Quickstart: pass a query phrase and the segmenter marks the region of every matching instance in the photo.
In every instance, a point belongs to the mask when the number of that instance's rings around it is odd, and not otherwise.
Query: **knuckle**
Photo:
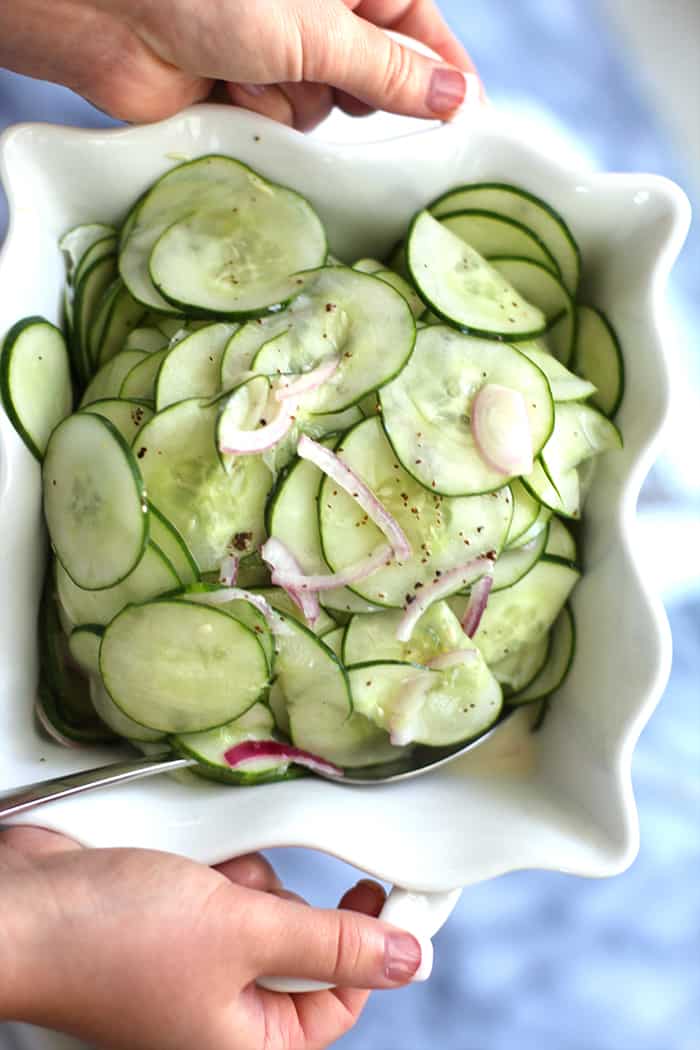
[[[358,968],[363,956],[363,939],[360,925],[356,918],[350,913],[341,913],[336,933],[334,971],[337,974],[354,972]]]
[[[414,70],[412,57],[407,49],[395,44],[390,49],[383,76],[383,94],[390,102],[400,97],[409,89]]]

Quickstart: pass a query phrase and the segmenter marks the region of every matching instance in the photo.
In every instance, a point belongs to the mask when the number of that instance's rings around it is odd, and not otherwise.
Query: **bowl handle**
[[[379,918],[412,933],[420,943],[422,951],[422,962],[412,981],[426,981],[430,975],[433,961],[432,936],[442,927],[455,907],[462,891],[458,889],[439,893],[424,893],[408,891],[395,886],[391,891],[380,914]],[[278,977],[264,977],[258,979],[257,984],[268,990],[286,993],[310,992],[332,988],[332,984],[317,981]]]

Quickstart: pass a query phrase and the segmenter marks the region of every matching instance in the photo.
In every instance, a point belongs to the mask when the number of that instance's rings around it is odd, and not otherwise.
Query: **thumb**
[[[332,983],[342,987],[367,988],[394,988],[411,980],[420,965],[421,951],[418,941],[410,934],[370,916],[350,911],[316,909],[268,895],[258,902],[250,918],[254,926],[252,958],[256,976],[306,978]]]
[[[443,62],[426,57],[391,38],[386,32],[349,11],[343,4],[327,6],[325,15],[302,28],[302,39],[304,43],[304,79],[328,84],[375,108],[418,117],[447,119],[463,104],[483,101],[482,86],[475,71],[465,72]]]

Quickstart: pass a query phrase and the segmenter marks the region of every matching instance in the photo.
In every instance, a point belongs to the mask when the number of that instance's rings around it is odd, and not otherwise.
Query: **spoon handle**
[[[119,784],[165,772],[169,772],[195,764],[193,759],[176,757],[169,751],[157,755],[123,762],[110,764],[22,786],[0,794],[0,820],[19,814],[47,802],[53,801],[100,787]]]

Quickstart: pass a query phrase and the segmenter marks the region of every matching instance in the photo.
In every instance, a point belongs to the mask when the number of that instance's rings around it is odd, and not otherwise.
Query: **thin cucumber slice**
[[[237,580],[237,585],[243,588],[265,587],[270,585],[270,570],[257,551],[253,552],[240,559]]]
[[[334,629],[323,636],[324,643],[328,646],[337,658],[342,661],[342,650],[345,628],[341,626]]]
[[[58,424],[70,414],[73,402],[69,357],[65,341],[59,329],[40,317],[31,317],[15,324],[5,336],[0,357],[0,396],[8,417],[31,453],[39,460],[43,458],[51,433]]]
[[[73,281],[73,285],[77,294],[77,289],[86,273],[99,261],[101,261],[109,256],[113,258],[116,254],[116,236],[112,234],[104,237],[98,240],[85,251],[76,268]]]
[[[559,269],[552,255],[542,241],[528,228],[514,220],[490,211],[479,210],[475,209],[451,212],[440,216],[440,222],[486,259],[496,256],[518,256],[531,259],[542,264],[558,275]]]
[[[497,560],[494,566],[492,592],[496,592],[513,586],[527,574],[531,571],[545,552],[548,535],[548,528],[546,527],[526,545],[510,550],[503,551]]]
[[[126,338],[124,345],[122,349],[127,350],[135,349],[151,353],[162,349],[168,346],[170,340],[156,327],[146,326],[142,326],[133,329]]]
[[[544,201],[524,190],[502,183],[477,183],[452,190],[437,199],[429,208],[437,217],[459,209],[485,209],[520,222],[529,229],[547,246],[557,263],[566,286],[571,294],[575,294],[578,285],[580,272],[580,253],[574,237],[563,218]]]
[[[533,496],[532,498],[539,509],[536,518],[528,528],[512,541],[509,541],[506,547],[507,550],[514,550],[525,546],[533,542],[546,528],[552,517],[552,510],[539,503]]]
[[[90,354],[90,333],[103,297],[116,277],[116,256],[111,253],[99,259],[81,276],[77,286],[74,304],[74,335],[79,349],[78,356],[81,366],[80,377],[86,382],[94,371]]]
[[[417,320],[421,317],[425,310],[425,304],[415,290],[404,277],[389,269],[380,269],[372,274],[372,275],[388,284],[401,294],[408,304],[415,319]]]
[[[369,274],[376,274],[377,272],[385,269],[385,264],[371,257],[365,257],[358,260],[353,264],[352,268],[357,271]]]
[[[550,328],[563,316],[575,318],[575,309],[573,301],[562,281],[545,266],[530,259],[525,258],[500,256],[491,258],[490,264],[510,286],[516,289],[527,302],[538,308],[547,320],[547,327]]]
[[[95,244],[108,237],[116,237],[116,231],[114,227],[103,223],[90,223],[76,226],[67,231],[59,241],[59,248],[63,252],[66,263],[66,274],[68,285],[73,286],[76,271],[85,253]]]
[[[171,406],[156,415],[139,433],[134,448],[150,498],[181,534],[202,572],[217,570],[231,543],[242,553],[253,551],[264,539],[264,507],[271,485],[271,474],[259,456],[238,456],[228,472],[221,464],[215,442],[215,429],[219,408],[200,399],[190,399]]]
[[[576,637],[575,621],[570,607],[565,605],[553,627],[547,661],[538,675],[519,693],[509,699],[510,703],[517,704],[532,703],[549,696],[560,687],[570,670],[574,660]]]
[[[121,350],[130,332],[140,324],[145,314],[145,307],[134,299],[126,288],[122,285],[115,297],[99,338],[99,342],[92,345],[93,358],[100,366],[113,357],[117,352]]]
[[[264,703],[257,703],[233,722],[202,733],[181,734],[171,737],[171,744],[176,752],[197,759],[199,764],[195,771],[204,776],[226,783],[241,785],[270,782],[284,777],[289,767],[289,761],[276,758],[267,758],[256,760],[254,772],[241,772],[233,769],[224,761],[226,752],[237,745],[250,741],[274,740],[275,721],[271,711]]]
[[[72,623],[76,625],[88,624],[106,626],[128,603],[145,601],[177,590],[181,587],[181,583],[171,563],[154,543],[149,542],[142,558],[134,570],[116,586],[97,591],[84,590],[76,586],[57,560],[55,570],[56,587],[61,606]]]
[[[218,609],[182,600],[163,600],[128,606],[107,626],[100,649],[100,666],[105,687],[122,712],[139,724],[167,733],[190,733],[210,729],[237,718],[254,704],[268,685],[268,668],[264,652],[255,634],[233,617]]]
[[[99,676],[99,650],[103,631],[102,627],[94,625],[83,625],[73,630],[68,639],[68,647],[71,657],[86,675]]]
[[[270,502],[268,513],[268,532],[283,543],[291,551],[305,575],[325,575],[331,572],[323,556],[317,506],[323,474],[313,463],[305,460],[297,460],[278,486]],[[376,607],[360,598],[347,588],[337,588],[331,591],[319,592],[319,601],[330,608],[338,608],[350,612],[370,611]]]
[[[149,507],[150,516],[149,521],[150,535],[152,540],[168,560],[184,586],[199,582],[199,572],[195,561],[184,540],[173,524],[151,503]]]
[[[135,298],[154,309],[170,314],[183,303],[200,312],[222,312],[230,316],[260,313],[292,298],[297,290],[291,274],[321,265],[328,253],[324,228],[310,205],[296,193],[266,180],[244,165],[226,156],[207,156],[174,168],[157,181],[140,202],[120,252],[120,272]],[[150,275],[166,294],[165,299],[156,288]]]
[[[272,675],[275,653],[274,641],[268,624],[265,618],[259,610],[245,598],[239,598],[224,602],[217,600],[217,596],[227,589],[217,585],[198,583],[187,588],[181,596],[188,601],[206,605],[211,605],[226,612],[254,632],[265,653],[269,674]]]
[[[554,402],[559,402],[583,400],[591,397],[596,391],[596,387],[591,383],[570,371],[539,342],[517,344],[517,349],[536,365],[545,375],[548,380]]]
[[[294,619],[306,626],[303,615],[300,609],[292,600],[286,592],[279,588],[273,587],[252,587],[251,590],[267,600],[271,606],[286,618]],[[336,628],[335,620],[322,608],[312,630],[318,637],[323,637]]]
[[[44,509],[53,548],[66,571],[76,585],[88,591],[111,587],[125,578],[140,561],[148,539],[148,519],[144,484],[134,456],[118,430],[102,416],[80,412],[66,419],[53,431],[46,451],[43,474]]]
[[[510,485],[513,502],[513,514],[505,547],[511,546],[534,525],[540,512],[540,506],[539,501],[535,499],[519,479],[515,479]]]
[[[527,687],[536,677],[542,669],[547,661],[550,647],[550,634],[544,634],[540,639],[525,646],[494,664],[491,669],[503,689],[504,695],[509,702],[514,695]]]
[[[323,387],[305,398],[304,407],[313,413],[336,413],[351,407],[369,392],[387,382],[400,372],[411,354],[415,340],[415,322],[406,299],[383,280],[342,267],[329,267],[305,276],[305,293],[297,313],[292,309],[270,323],[258,326],[258,333],[277,331],[261,347],[252,360],[252,370],[266,375],[295,374],[307,372],[336,354],[340,356],[340,365]]]
[[[373,662],[359,667],[350,667],[348,671],[355,708],[386,730],[399,730],[402,738],[413,743],[440,747],[475,739],[497,722],[502,708],[502,694],[500,686],[477,650],[472,650],[468,657],[454,666],[443,670],[418,670],[411,664]],[[420,678],[426,683],[421,689]]]
[[[268,701],[271,712],[272,711],[277,728],[288,737],[291,738],[291,729],[285,696],[278,682],[275,678],[270,687]]]
[[[552,324],[543,338],[549,348],[558,361],[568,367],[572,366],[577,338],[578,320],[577,311],[572,299],[572,308],[566,311],[556,320]]]
[[[511,478],[492,468],[480,453],[472,435],[471,416],[473,399],[485,384],[498,384],[521,394],[528,418],[534,456],[542,450],[554,427],[554,406],[546,376],[527,357],[508,344],[472,337],[443,326],[431,326],[418,333],[413,354],[399,376],[380,391],[382,418],[387,435],[398,458],[405,470],[428,490],[447,496],[469,496],[502,488]]]
[[[80,411],[90,412],[104,417],[118,430],[129,446],[142,427],[153,417],[153,411],[146,405],[140,401],[115,398],[108,398],[92,402]]]
[[[370,658],[381,661],[396,661],[415,664],[424,664],[442,654],[470,646],[458,620],[446,602],[438,601],[428,608],[417,623],[408,642],[400,642],[396,637],[402,614],[400,610],[386,610],[378,614],[359,614],[353,616],[345,629],[342,657],[346,666],[362,663]]]
[[[604,452],[622,448],[622,438],[616,426],[597,410],[585,404],[577,403],[564,403],[556,405],[554,430],[541,455],[541,462],[536,463],[533,473],[522,480],[540,501],[552,510],[567,517],[578,518],[581,512],[581,493],[578,474],[576,468],[585,461]]]
[[[484,496],[462,497],[443,497],[427,490],[402,469],[385,435],[379,419],[366,419],[345,435],[336,451],[344,461],[369,487],[405,532],[414,553],[404,563],[393,562],[351,588],[373,604],[402,608],[418,588],[430,582],[440,573],[462,566],[477,556],[501,550],[509,527],[512,513],[512,500],[508,487]],[[322,484],[319,501],[320,528],[324,557],[334,571],[341,571],[367,557],[386,539],[354,499],[327,477]]]
[[[353,712],[349,685],[346,673],[329,647],[295,620],[284,618],[284,630],[277,636],[278,650],[276,666],[279,684],[286,701],[294,745],[347,768],[389,761],[403,753],[390,744],[387,734],[362,715]]]
[[[179,342],[169,351],[158,376],[155,399],[158,411],[179,401],[194,397],[212,398],[220,389],[221,361],[226,345],[237,329],[235,325],[221,323],[209,325],[194,332]]]
[[[103,332],[108,321],[113,305],[123,286],[120,280],[117,276],[103,293],[96,310],[94,318],[87,333],[87,344],[86,351],[91,371],[95,371],[99,366],[98,357]]]
[[[578,552],[576,542],[570,531],[558,517],[554,516],[550,521],[545,553],[549,556],[559,557],[574,564],[578,563]]]
[[[136,722],[125,714],[114,702],[102,683],[101,677],[92,677],[89,686],[92,703],[96,712],[103,722],[117,735],[134,743],[154,743],[165,739],[165,733],[148,728]],[[98,647],[98,661],[99,659],[99,645]]]
[[[549,629],[565,604],[580,575],[578,570],[559,561],[551,561],[544,555],[529,573],[515,585],[491,595],[473,642],[481,651],[487,663],[491,666],[541,638]],[[466,598],[450,598],[450,605],[458,616],[463,615]]]
[[[169,350],[166,348],[161,350],[147,354],[145,358],[133,366],[124,379],[120,391],[120,397],[133,399],[134,398],[155,402],[156,388],[159,372]]]
[[[596,392],[591,399],[593,405],[610,418],[614,417],[620,405],[624,391],[624,359],[618,338],[611,324],[604,314],[592,307],[581,305],[577,307],[578,323],[577,343],[575,354],[575,367],[585,378],[595,384]]]
[[[526,339],[540,335],[547,326],[547,319],[537,305],[532,305],[515,290],[510,282],[477,252],[424,210],[413,220],[407,243],[407,261],[411,276],[422,298],[429,304],[432,311],[450,323],[470,332],[488,338]]]
[[[149,356],[146,352],[139,350],[123,350],[103,366],[93,377],[84,392],[80,404],[81,408],[105,399],[119,399],[121,388],[124,380],[134,366]]]

